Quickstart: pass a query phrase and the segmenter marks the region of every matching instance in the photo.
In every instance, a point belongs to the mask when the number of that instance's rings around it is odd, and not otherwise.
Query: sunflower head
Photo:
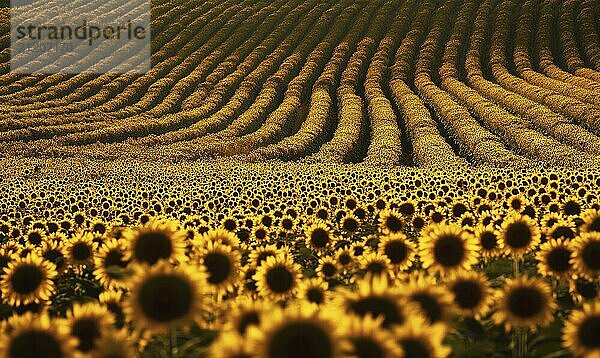
[[[575,273],[579,276],[593,281],[597,280],[600,275],[600,233],[594,232],[590,232],[588,233],[582,233],[574,240],[572,242],[573,253],[572,262]]]
[[[258,292],[264,297],[268,297],[275,300],[283,300],[294,296],[298,288],[299,281],[301,274],[300,266],[293,261],[291,257],[281,254],[274,257],[268,257],[264,263],[258,268],[254,278],[257,283]]]
[[[571,350],[576,356],[587,357],[595,357],[600,356],[600,303],[595,302],[584,305],[582,310],[574,310],[565,324],[563,332],[563,341],[564,346]]]
[[[130,295],[125,302],[124,309],[127,315],[138,323],[138,327],[143,327],[156,332],[164,332],[171,327],[187,326],[198,319],[204,309],[204,294],[201,289],[204,285],[205,280],[204,276],[197,268],[185,265],[174,268],[168,263],[163,261],[151,267],[140,267],[130,281],[128,285],[131,291]]]
[[[523,216],[515,214],[504,220],[501,229],[501,237],[505,250],[507,253],[517,257],[521,257],[535,248],[539,244],[541,237],[540,231],[537,223],[527,216]]]
[[[81,352],[88,353],[96,348],[98,340],[102,335],[111,330],[112,320],[106,307],[98,303],[88,303],[83,305],[75,304],[72,310],[67,314],[67,323],[69,327],[71,336],[78,340],[77,350]]]
[[[185,262],[185,245],[186,233],[178,229],[175,223],[168,221],[149,221],[148,223],[135,229],[129,230],[123,234],[124,240],[129,243],[131,258],[136,262],[149,265],[154,265],[160,260],[167,260],[173,262]]]
[[[535,278],[530,278],[526,276],[522,276],[514,279],[508,279],[505,283],[502,290],[497,292],[497,296],[496,311],[492,318],[498,324],[503,324],[507,331],[514,327],[519,327],[528,328],[533,330],[540,326],[544,326],[551,322],[556,305],[552,296],[550,287],[545,282]]]
[[[9,263],[4,270],[5,274],[1,279],[0,284],[3,299],[12,305],[26,305],[30,303],[35,303],[48,301],[55,290],[55,286],[52,280],[57,274],[53,264],[41,258],[34,254],[31,254],[24,258],[19,258]]]
[[[434,271],[446,274],[454,272],[463,269],[468,270],[473,265],[478,262],[478,255],[477,244],[473,235],[456,224],[450,223],[444,223],[440,224],[435,224],[427,230],[422,239],[420,250],[420,254],[425,268],[430,268]]]

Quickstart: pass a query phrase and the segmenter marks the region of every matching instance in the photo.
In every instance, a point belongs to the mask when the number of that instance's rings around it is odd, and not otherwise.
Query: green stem
[[[171,329],[169,329],[168,332],[168,338],[167,336],[168,342],[167,357],[169,358],[173,358],[173,334]]]

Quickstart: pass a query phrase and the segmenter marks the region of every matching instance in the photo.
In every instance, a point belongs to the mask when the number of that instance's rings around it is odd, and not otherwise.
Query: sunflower
[[[282,250],[278,249],[276,245],[266,245],[264,246],[260,245],[253,249],[250,253],[249,258],[250,262],[254,264],[257,267],[261,265],[265,261],[267,257],[274,256],[281,253]]]
[[[304,302],[310,303],[318,305],[324,305],[328,300],[328,283],[320,278],[309,278],[311,279],[306,279],[301,282],[299,287],[298,298]]]
[[[528,216],[522,216],[518,214],[513,214],[505,219],[500,230],[500,236],[507,254],[510,254],[516,257],[521,257],[535,248],[538,244],[540,242],[541,236],[539,228],[536,222]]]
[[[40,256],[46,260],[54,264],[56,270],[59,274],[64,272],[68,268],[66,255],[66,251],[63,243],[51,240],[49,241],[44,241],[39,251]]]
[[[298,288],[299,282],[301,278],[301,267],[293,261],[291,257],[284,255],[278,255],[274,257],[268,257],[262,265],[258,267],[254,279],[256,279],[258,291],[261,296],[270,298],[274,300],[284,300],[294,296]]]
[[[94,254],[97,249],[97,243],[93,242],[93,235],[90,233],[80,232],[72,237],[67,243],[65,248],[67,261],[71,267],[78,271],[85,267],[93,266],[94,260]]]
[[[360,220],[357,218],[352,214],[348,215],[347,215],[342,218],[340,224],[340,228],[345,232],[349,234],[352,234],[356,232],[360,229],[360,224],[361,226]]]
[[[335,254],[335,261],[337,265],[338,269],[337,270],[341,272],[346,272],[352,269],[355,263],[355,259],[350,250],[345,248],[339,248]]]
[[[597,280],[600,274],[600,233],[596,232],[591,232],[587,233],[581,233],[576,239],[572,241],[573,254],[572,258],[572,262],[575,273],[579,276],[593,281]]]
[[[368,274],[377,275],[390,275],[393,273],[390,271],[391,263],[387,256],[374,252],[369,251],[361,256],[358,260],[358,266]]]
[[[250,358],[255,356],[255,350],[245,338],[233,331],[223,331],[212,344],[208,355],[206,356],[217,358]]]
[[[339,271],[335,261],[332,257],[328,256],[324,256],[319,260],[319,264],[316,271],[318,275],[325,279],[332,279],[336,277],[339,273]]]
[[[238,228],[238,223],[236,219],[232,217],[226,217],[221,223],[221,228],[229,232],[235,233],[235,232]]]
[[[133,260],[139,263],[151,265],[155,264],[160,260],[168,260],[172,262],[186,262],[185,249],[185,241],[186,235],[184,231],[178,229],[174,222],[166,221],[150,221],[142,226],[123,232],[123,240],[129,244],[130,256]]]
[[[592,281],[582,278],[574,278],[569,281],[569,291],[574,301],[578,303],[586,302],[597,299],[600,295],[600,289],[597,282]]]
[[[135,356],[135,351],[133,345],[133,340],[131,334],[126,329],[114,330],[111,329],[106,331],[97,339],[94,350],[90,352],[92,358],[127,358]]]
[[[573,197],[569,197],[564,200],[561,207],[563,213],[568,216],[577,216],[581,214],[582,209],[580,204],[579,203],[577,198]]]
[[[478,319],[485,316],[489,310],[494,297],[492,289],[488,280],[484,273],[473,271],[461,271],[452,275],[446,282],[446,284],[453,297],[455,306],[461,315]]]
[[[502,255],[503,251],[503,242],[499,238],[499,231],[495,229],[493,225],[478,225],[475,230],[474,235],[479,244],[478,246],[481,257],[485,259],[498,257]]]
[[[294,232],[296,227],[296,220],[291,217],[292,216],[286,215],[281,218],[281,219],[279,223],[279,229],[284,233],[289,234]]]
[[[262,320],[259,328],[251,327],[249,335],[258,357],[297,358],[311,357],[318,358],[336,357],[339,353],[338,317],[331,311],[319,310],[315,305],[293,305],[286,309],[276,309],[271,311],[268,319]]]
[[[541,245],[536,255],[537,265],[538,272],[543,276],[549,276],[558,279],[568,279],[572,270],[571,258],[573,253],[569,240],[562,239],[553,239]]]
[[[391,332],[382,328],[383,317],[374,318],[369,315],[360,318],[354,317],[344,321],[346,323],[342,329],[342,334],[343,338],[341,344],[343,357],[370,358],[398,358],[402,357],[402,351],[396,342]]]
[[[409,324],[394,328],[393,333],[396,340],[402,351],[402,357],[407,358],[437,358],[447,357],[451,354],[451,349],[443,344],[445,336],[445,328],[440,325],[429,325],[417,317],[413,317]]]
[[[95,258],[95,269],[93,273],[97,280],[106,288],[125,288],[125,280],[128,273],[126,271],[129,261],[127,246],[124,240],[110,239],[103,244]]]
[[[405,235],[401,233],[394,233],[396,234],[383,235],[380,239],[378,250],[379,254],[386,256],[389,260],[391,267],[396,271],[402,271],[407,269],[411,266],[416,254],[416,246],[410,241],[409,241]]]
[[[44,301],[48,301],[55,290],[53,279],[57,274],[53,264],[45,260],[34,254],[31,254],[24,258],[18,258],[8,264],[4,270],[5,274],[1,279],[0,285],[3,299],[11,305],[26,305],[30,303],[36,303]]]
[[[408,281],[402,285],[401,290],[404,296],[410,302],[415,304],[421,314],[431,324],[444,324],[449,320],[453,306],[453,297],[447,286],[438,284],[433,277],[425,275],[421,273],[414,273],[408,276]]]
[[[30,229],[25,236],[25,240],[30,244],[36,246],[41,246],[41,244],[45,241],[46,237],[46,236],[45,232],[41,229]]]
[[[234,331],[242,337],[245,336],[250,326],[258,326],[260,323],[262,318],[268,318],[270,313],[274,307],[274,305],[268,301],[262,300],[254,300],[245,296],[240,296],[230,304],[230,308],[227,313],[227,322],[223,328],[222,332]]]
[[[323,221],[317,221],[311,225],[306,228],[305,232],[306,240],[305,242],[306,246],[316,251],[321,253],[327,250],[334,242],[332,233],[328,226]]]
[[[208,241],[201,250],[198,256],[200,263],[207,275],[207,284],[218,294],[223,294],[232,290],[237,283],[239,277],[241,256],[239,252],[234,250],[229,246],[216,241]]]
[[[268,228],[263,225],[257,225],[252,228],[251,235],[251,241],[256,243],[260,243],[264,242],[268,239],[270,232]]]
[[[596,209],[587,209],[582,213],[581,218],[584,223],[580,229],[583,232],[600,232],[600,211]]]
[[[459,225],[451,223],[443,223],[441,224],[435,224],[427,229],[420,245],[419,252],[423,262],[423,267],[445,275],[463,269],[469,269],[478,262],[478,255],[477,244],[473,235],[462,229]]]
[[[10,332],[4,332],[0,337],[0,356],[10,358],[35,357],[69,357],[73,356],[76,344],[76,340],[68,336],[68,330],[63,321],[59,319],[51,320],[46,313],[40,314],[25,313],[24,315],[14,317],[9,320]]]
[[[99,294],[98,301],[107,308],[114,317],[115,327],[122,328],[124,324],[125,314],[124,316],[123,305],[124,299],[122,291],[118,290],[106,290]]]
[[[505,329],[508,331],[513,327],[518,327],[534,329],[538,326],[544,326],[550,323],[553,318],[553,312],[557,306],[552,297],[552,291],[548,284],[539,279],[522,276],[514,279],[507,279],[503,285],[503,289],[497,292],[496,312],[494,313],[492,318],[496,324],[504,324]]]
[[[578,357],[583,357],[596,358],[600,357],[600,302],[596,302],[585,304],[582,310],[576,310],[572,311],[564,327],[562,337],[564,346],[570,350]]]
[[[77,350],[83,353],[88,353],[98,347],[97,342],[102,335],[111,329],[112,321],[107,308],[99,303],[88,303],[84,304],[75,304],[72,309],[67,315],[67,324],[70,331],[70,335],[78,340]]]
[[[406,225],[402,216],[397,210],[383,209],[379,214],[379,228],[382,233],[399,233],[404,229]]]
[[[394,325],[401,325],[406,323],[409,315],[415,312],[416,306],[408,304],[402,293],[398,288],[390,286],[387,276],[372,276],[368,275],[360,281],[355,289],[346,289],[340,295],[336,296],[336,306],[342,307],[346,312],[360,317],[371,316],[375,318],[380,316],[384,319],[381,323],[384,328],[389,328]]]
[[[169,329],[183,326],[187,326],[198,319],[204,308],[205,294],[201,289],[205,281],[204,275],[195,267],[184,265],[173,268],[169,263],[162,261],[153,266],[140,267],[130,280],[128,286],[132,292],[124,303],[124,311],[129,318],[136,322],[138,327],[143,327],[155,332],[165,332]]]

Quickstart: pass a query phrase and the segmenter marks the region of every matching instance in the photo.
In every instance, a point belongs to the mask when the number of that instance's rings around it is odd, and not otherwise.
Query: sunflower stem
[[[167,357],[169,358],[173,358],[173,334],[172,329],[169,329],[168,331],[168,335],[167,339],[168,339]]]

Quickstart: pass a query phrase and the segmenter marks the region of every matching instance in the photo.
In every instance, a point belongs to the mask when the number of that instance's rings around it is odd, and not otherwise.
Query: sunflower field
[[[342,358],[485,357],[600,358],[600,0],[151,0],[151,67],[147,73],[17,73],[11,70],[11,7],[0,3],[0,357],[183,358]],[[73,0],[64,8],[58,0],[49,0],[46,5],[68,15],[91,6],[88,0]],[[30,62],[39,65],[52,58],[47,70],[67,64],[70,56],[52,52]],[[99,63],[114,55],[108,47],[80,52]],[[143,8],[107,0],[103,6],[139,15]],[[130,59],[133,64],[144,61],[138,54]]]

